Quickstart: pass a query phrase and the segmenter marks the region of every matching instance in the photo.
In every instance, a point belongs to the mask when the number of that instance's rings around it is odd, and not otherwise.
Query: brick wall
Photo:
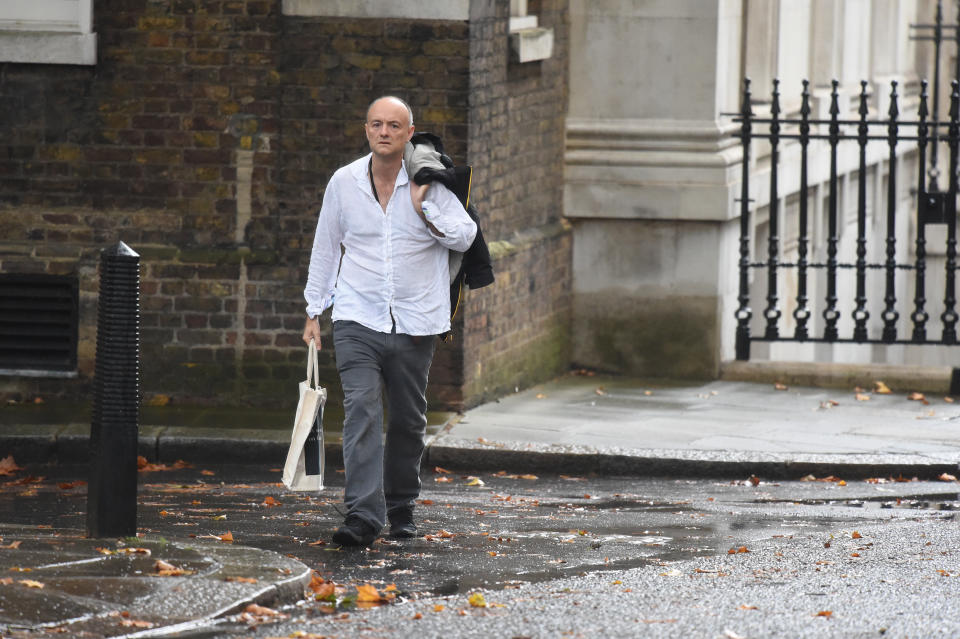
[[[100,43],[96,67],[0,64],[0,272],[45,272],[77,276],[81,292],[78,381],[0,379],[0,394],[81,394],[88,384],[94,361],[98,254],[121,239],[141,254],[143,389],[147,397],[170,394],[176,401],[292,403],[292,381],[303,377],[302,291],[317,212],[325,183],[336,168],[367,152],[361,124],[367,104],[380,94],[399,94],[414,106],[417,129],[441,134],[453,159],[475,165],[474,199],[483,214],[485,233],[495,255],[498,280],[494,287],[468,293],[452,342],[440,345],[431,376],[432,405],[463,406],[564,369],[569,319],[569,234],[561,222],[563,122],[566,100],[566,0],[530,4],[557,36],[555,58],[541,63],[507,63],[507,0],[476,2],[470,22],[281,17],[279,0],[96,0],[95,21]],[[336,386],[330,349],[323,353],[324,378]]]
[[[529,3],[529,12],[537,15],[541,26],[554,28],[554,55],[548,60],[518,64],[509,62],[507,34],[509,2],[475,3],[471,23],[471,70],[470,159],[481,178],[476,184],[474,198],[485,212],[484,232],[495,258],[496,286],[468,294],[465,314],[464,395],[470,405],[531,385],[564,371],[569,365],[571,296],[571,236],[562,214],[564,133],[567,98],[568,8],[567,0],[544,0]]]

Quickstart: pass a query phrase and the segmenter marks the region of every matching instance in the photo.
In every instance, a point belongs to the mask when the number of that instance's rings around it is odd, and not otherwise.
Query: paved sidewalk
[[[798,479],[806,475],[860,477],[898,475],[932,478],[944,472],[956,474],[960,459],[960,405],[941,395],[917,396],[901,389],[879,394],[871,388],[863,391],[813,388],[789,388],[768,383],[714,381],[700,384],[661,386],[630,379],[571,375],[479,407],[454,420],[429,444],[430,464],[479,468],[499,467],[609,474],[744,478],[752,474],[771,478]]]

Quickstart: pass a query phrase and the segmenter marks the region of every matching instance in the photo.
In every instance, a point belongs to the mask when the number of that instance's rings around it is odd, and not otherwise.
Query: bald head
[[[386,101],[394,103],[403,107],[407,112],[409,119],[408,126],[414,126],[412,108],[403,100],[399,97],[387,95],[388,96],[382,96],[374,100],[369,106],[367,110],[367,120],[370,120],[370,112],[376,104]]]

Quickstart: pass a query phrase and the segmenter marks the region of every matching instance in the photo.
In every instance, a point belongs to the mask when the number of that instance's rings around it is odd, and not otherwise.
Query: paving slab
[[[147,636],[157,633],[167,634],[237,612],[249,604],[273,605],[290,604],[302,599],[305,586],[311,578],[311,570],[298,561],[272,552],[203,539],[171,540],[155,537],[119,539],[88,539],[80,531],[54,530],[47,527],[0,524],[0,571],[5,577],[0,593],[0,632],[55,630],[68,636]],[[162,573],[158,560],[174,567],[171,575]]]

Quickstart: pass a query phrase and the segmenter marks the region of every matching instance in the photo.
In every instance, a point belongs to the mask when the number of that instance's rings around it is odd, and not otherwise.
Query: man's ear
[[[415,131],[415,126],[412,125],[409,127],[407,139],[406,141],[409,142],[412,138],[413,135]]]

